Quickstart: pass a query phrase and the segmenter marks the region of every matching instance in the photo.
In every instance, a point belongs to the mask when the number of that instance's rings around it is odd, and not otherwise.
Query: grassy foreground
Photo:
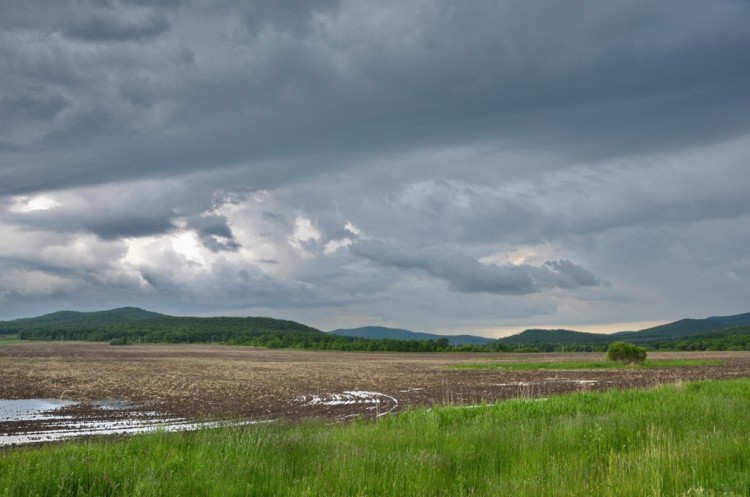
[[[0,451],[0,496],[152,496],[156,495],[247,496],[429,496],[452,495],[523,496],[750,496],[750,379],[732,381],[682,384],[641,391],[587,392],[539,400],[519,399],[490,406],[417,410],[374,423],[362,422],[346,425],[310,423],[297,426],[268,425],[173,434],[161,433],[120,440],[99,440]]]

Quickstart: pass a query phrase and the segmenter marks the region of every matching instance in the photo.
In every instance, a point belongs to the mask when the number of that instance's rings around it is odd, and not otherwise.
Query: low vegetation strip
[[[706,366],[718,366],[725,365],[727,361],[702,359],[662,359],[658,360],[646,360],[642,365],[626,364],[610,361],[557,361],[535,362],[526,361],[510,362],[482,362],[452,365],[448,368],[455,369],[471,370],[494,369],[519,370],[575,370],[598,369],[624,369],[628,368],[649,369]]]
[[[311,423],[228,428],[190,433],[144,435],[125,440],[94,440],[0,452],[0,496],[55,496],[107,495],[112,496],[193,495],[218,496],[349,496],[353,495],[426,496],[469,495],[556,496],[745,496],[750,494],[750,379],[677,384],[641,391],[584,392],[541,400],[520,399],[470,408],[418,409],[374,422],[335,424]]]

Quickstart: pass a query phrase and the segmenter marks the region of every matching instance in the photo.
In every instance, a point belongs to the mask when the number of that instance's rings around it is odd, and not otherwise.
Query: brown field
[[[548,354],[471,354],[363,353],[272,350],[214,345],[140,345],[117,347],[99,343],[62,343],[37,342],[0,345],[0,399],[56,398],[83,401],[114,399],[135,403],[135,410],[152,411],[191,419],[238,418],[253,420],[294,420],[316,417],[338,420],[353,416],[373,417],[388,412],[396,413],[412,406],[483,403],[518,397],[536,397],[571,391],[647,387],[673,382],[744,377],[750,376],[750,352],[650,353],[649,358],[676,358],[724,359],[725,365],[653,369],[576,370],[560,371],[454,370],[445,366],[479,361],[603,359],[604,353]],[[87,403],[74,407],[74,414],[86,417]]]

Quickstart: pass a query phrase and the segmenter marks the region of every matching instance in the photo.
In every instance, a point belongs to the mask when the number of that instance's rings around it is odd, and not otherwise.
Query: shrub
[[[127,338],[123,337],[118,337],[120,338],[115,338],[110,341],[110,345],[118,346],[127,345],[128,345],[128,343]]]
[[[625,364],[641,364],[645,361],[647,354],[646,348],[625,342],[615,342],[609,345],[607,355],[608,359],[614,361]]]

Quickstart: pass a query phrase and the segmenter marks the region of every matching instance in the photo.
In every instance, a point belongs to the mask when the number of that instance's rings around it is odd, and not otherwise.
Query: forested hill
[[[136,308],[122,308],[107,311],[89,312],[62,311],[34,318],[29,318],[0,322],[0,334],[17,334],[20,340],[63,340],[108,341],[115,345],[135,343],[219,343],[277,348],[293,348],[326,350],[432,352],[447,350],[478,350],[478,346],[464,345],[453,347],[441,341],[431,340],[399,340],[383,339],[379,340],[333,335],[297,322],[266,317],[179,317],[160,314]]]
[[[446,350],[461,351],[524,351],[579,350],[584,351],[605,350],[609,343],[620,340],[648,346],[653,349],[674,350],[750,350],[750,313],[701,319],[685,319],[635,332],[622,332],[611,334],[586,333],[568,330],[527,330],[519,334],[485,344],[447,343],[448,339],[460,338],[435,335],[417,336],[407,333],[399,338],[342,336],[324,332],[297,322],[266,317],[175,317],[130,307],[104,311],[90,312],[63,311],[36,317],[0,322],[0,335],[17,335],[20,340],[67,340],[108,341],[114,344],[141,343],[220,343],[278,348],[325,349],[369,351],[433,352]]]
[[[615,341],[625,341],[657,348],[662,347],[683,349],[681,344],[706,343],[710,339],[717,339],[710,343],[724,344],[728,343],[726,337],[730,335],[745,335],[750,324],[750,313],[736,315],[711,317],[703,319],[683,319],[670,323],[637,331],[626,331],[609,334],[589,333],[567,330],[550,330],[530,329],[518,334],[500,339],[503,344],[518,346],[530,346],[542,348],[577,348],[584,350],[591,348],[601,348]]]
[[[297,339],[300,335],[327,337],[322,331],[296,322],[265,317],[175,317],[134,308],[121,308],[107,311],[86,312],[62,311],[34,318],[29,318],[0,322],[0,334],[18,333],[20,339],[35,340],[74,340],[105,341],[120,339],[130,342],[169,343],[246,341],[263,336],[270,342],[282,335],[289,335],[289,339]]]
[[[719,316],[702,319],[683,319],[663,325],[645,329],[635,332],[621,332],[611,335],[618,340],[637,340],[642,342],[680,339],[694,335],[698,335],[728,328],[750,325],[750,313],[745,313],[731,316]]]
[[[517,345],[540,345],[544,344],[559,345],[602,345],[613,341],[612,336],[598,333],[589,333],[570,330],[560,329],[551,330],[547,329],[528,329],[518,334],[509,336],[499,340],[503,343]]]
[[[46,328],[91,328],[104,327],[152,319],[160,317],[166,317],[165,315],[133,307],[124,307],[116,309],[91,312],[61,311],[48,314],[37,317],[17,319],[12,321],[0,321],[0,334],[16,333],[24,330]]]
[[[339,329],[328,332],[337,335],[377,340],[387,339],[398,340],[445,340],[452,345],[483,345],[496,341],[493,339],[470,335],[441,335],[429,333],[417,332],[403,329],[374,326],[368,326],[350,329]]]

